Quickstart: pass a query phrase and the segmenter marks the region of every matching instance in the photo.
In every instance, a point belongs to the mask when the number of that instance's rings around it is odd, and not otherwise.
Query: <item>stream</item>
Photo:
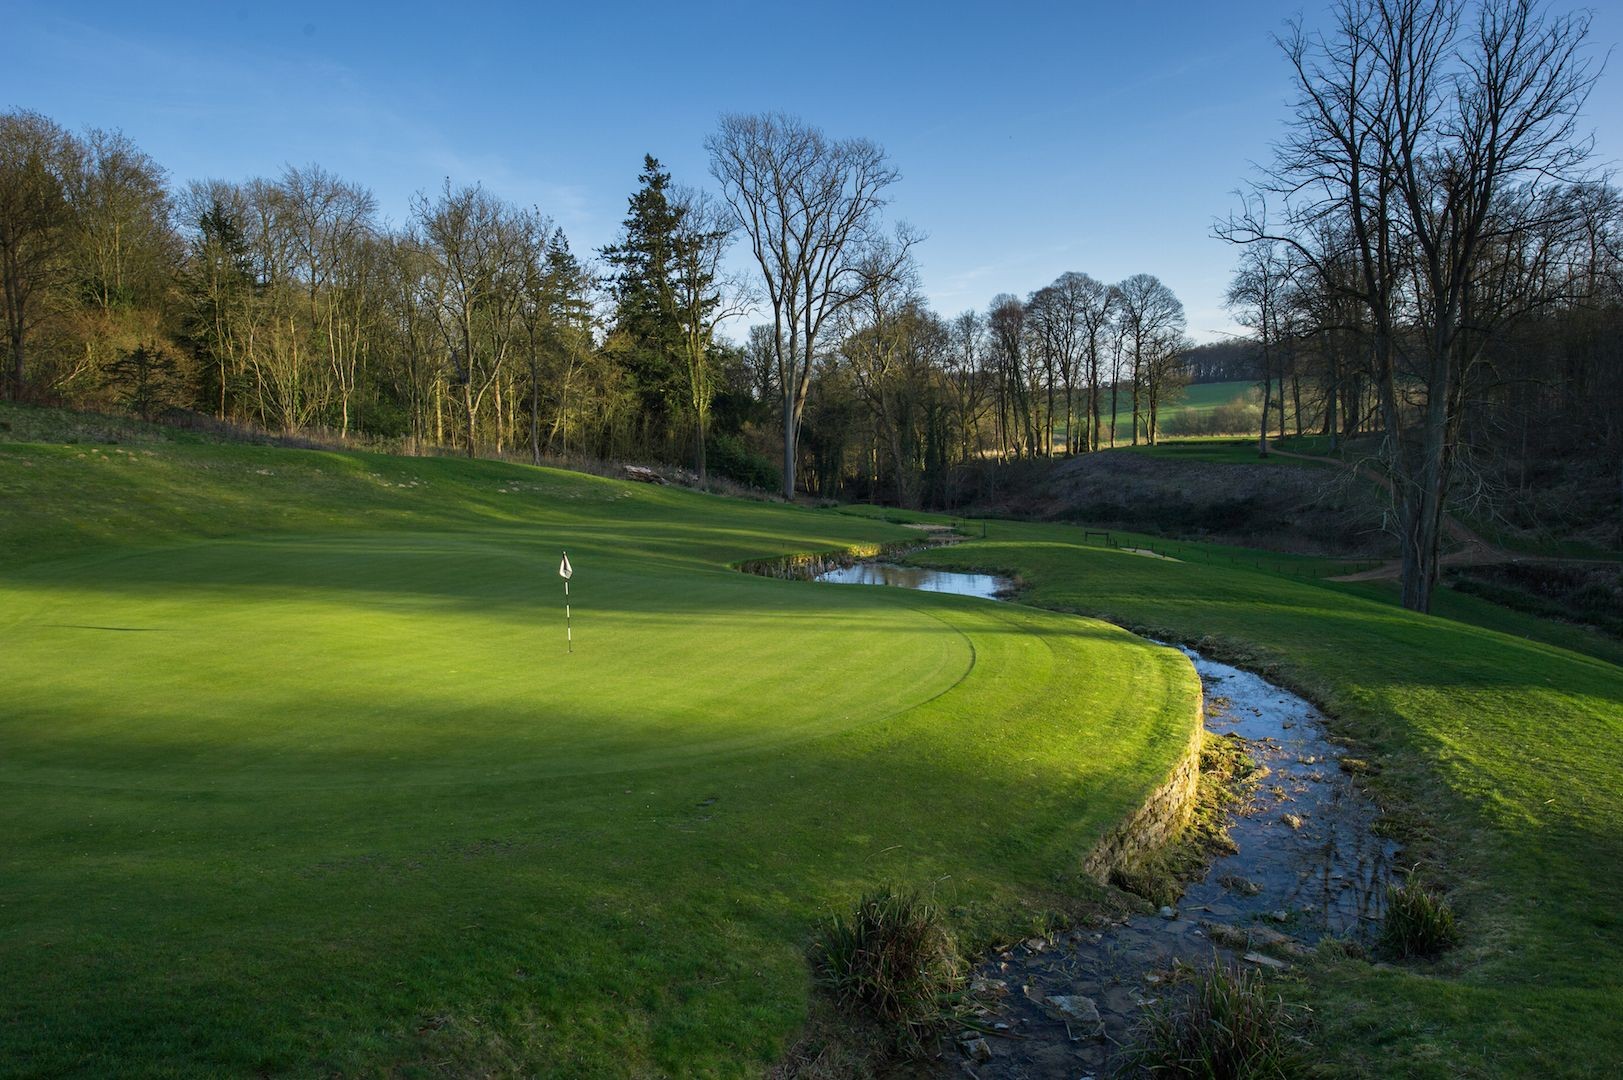
[[[1264,774],[1247,802],[1228,811],[1225,825],[1236,850],[1213,859],[1199,878],[1188,883],[1176,907],[1017,943],[998,950],[975,967],[971,987],[982,1006],[981,1031],[964,1031],[943,1042],[943,1054],[925,1074],[1024,1080],[1040,1077],[1105,1077],[1145,1007],[1176,991],[1179,968],[1223,963],[1281,970],[1326,936],[1368,943],[1376,936],[1397,847],[1375,830],[1379,811],[1354,782],[1361,766],[1328,737],[1323,716],[1307,701],[1252,674],[1181,647],[1202,681],[1207,731],[1238,736]],[[860,563],[816,576],[818,581],[888,585],[993,598],[1010,596],[1013,583],[990,575]]]

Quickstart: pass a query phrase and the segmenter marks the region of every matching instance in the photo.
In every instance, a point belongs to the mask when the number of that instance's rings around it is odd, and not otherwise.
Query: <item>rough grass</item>
[[[813,999],[804,950],[820,918],[882,882],[930,883],[970,942],[1018,934],[1077,905],[1083,854],[1163,778],[1189,737],[1199,688],[1186,659],[1094,621],[963,598],[765,580],[729,570],[737,560],[911,536],[883,523],[521,466],[155,440],[148,444],[0,444],[0,686],[0,1075],[758,1075],[797,1039]],[[574,563],[575,653],[564,653],[558,556],[566,546]]]
[[[1214,562],[1153,560],[1083,545],[1079,529],[998,521],[987,539],[913,557],[923,564],[1014,570],[1030,585],[1024,596],[1033,603],[1093,614],[1197,646],[1263,672],[1321,704],[1374,768],[1368,778],[1415,857],[1434,869],[1459,915],[1460,945],[1424,970],[1381,969],[1349,960],[1310,984],[1319,1033],[1334,1072],[1433,1077],[1468,1075],[1603,1076],[1623,1055],[1623,1030],[1614,1020],[1623,996],[1623,727],[1623,667],[1549,642],[1577,643],[1577,631],[1459,596],[1441,609],[1455,617],[1422,617],[1396,607],[1394,590],[1298,578]]]
[[[1258,972],[1216,964],[1196,975],[1190,987],[1169,992],[1164,1001],[1148,1009],[1125,1054],[1119,1077],[1186,1078],[1190,1080],[1283,1080],[1308,1075],[1306,1045],[1300,1033],[1307,1018],[1303,1009],[1290,1005]]]
[[[1447,899],[1412,874],[1401,883],[1388,888],[1380,944],[1387,953],[1403,959],[1434,957],[1456,944],[1459,939],[1457,920]]]
[[[810,950],[810,959],[823,984],[843,1011],[860,1021],[873,1019],[893,1032],[902,1051],[921,1048],[926,1037],[951,1020],[959,1008],[957,998],[965,979],[965,965],[939,906],[914,890],[887,885],[864,895],[851,913],[833,915],[822,927]]]

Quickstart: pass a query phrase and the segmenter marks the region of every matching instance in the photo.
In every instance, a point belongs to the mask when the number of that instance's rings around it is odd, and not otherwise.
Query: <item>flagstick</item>
[[[572,631],[571,608],[569,598],[569,584],[573,571],[567,556],[567,552],[563,552],[558,572],[564,583],[566,619],[566,635],[567,651],[572,654]]]

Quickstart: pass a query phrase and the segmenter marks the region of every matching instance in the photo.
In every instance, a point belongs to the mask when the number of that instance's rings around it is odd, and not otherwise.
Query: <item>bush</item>
[[[1200,1078],[1204,1080],[1246,1080],[1250,1078],[1287,1078],[1305,1074],[1304,1044],[1298,1030],[1305,1010],[1285,1003],[1256,972],[1216,965],[1195,980],[1187,996],[1172,995],[1166,1004],[1147,1010],[1125,1055],[1125,1075]]]
[[[752,450],[741,436],[717,433],[710,436],[706,444],[706,462],[709,471],[743,485],[769,491],[777,490],[782,484],[781,469],[764,455]]]
[[[1389,887],[1386,894],[1387,904],[1380,943],[1384,950],[1400,958],[1431,957],[1443,952],[1457,941],[1458,931],[1454,914],[1446,899],[1428,889],[1412,873],[1401,886]]]
[[[1260,404],[1243,396],[1203,412],[1192,408],[1170,410],[1160,424],[1161,433],[1168,436],[1200,436],[1250,434],[1259,429],[1261,417]]]
[[[938,907],[914,893],[887,888],[864,895],[851,916],[831,918],[811,948],[811,962],[841,1009],[860,1017],[876,1019],[894,1027],[904,1043],[913,1049],[921,1045],[923,1035],[950,1020],[955,997],[964,983],[963,964],[952,936],[944,926]]]

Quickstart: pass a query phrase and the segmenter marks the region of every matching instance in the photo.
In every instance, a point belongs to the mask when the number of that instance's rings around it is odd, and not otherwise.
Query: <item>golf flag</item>
[[[568,652],[572,654],[572,623],[569,599],[569,583],[572,576],[573,570],[566,552],[564,552],[558,571],[559,575],[563,580],[564,584],[566,623],[566,643]]]

